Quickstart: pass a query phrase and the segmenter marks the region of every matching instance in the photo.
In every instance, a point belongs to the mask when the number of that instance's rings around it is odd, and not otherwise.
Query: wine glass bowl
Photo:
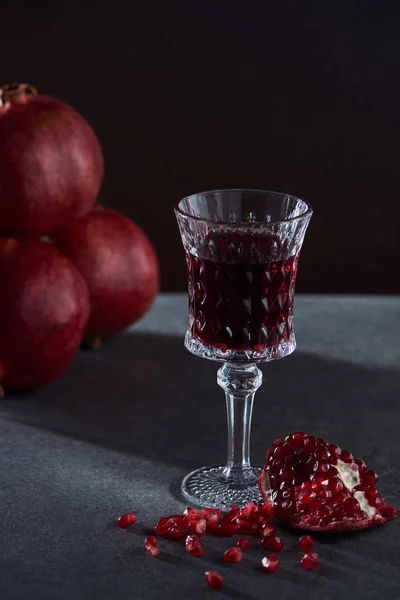
[[[182,489],[184,496],[193,503],[222,508],[260,498],[256,483],[260,471],[251,467],[249,459],[250,427],[252,407],[255,393],[262,381],[262,374],[255,363],[279,359],[293,352],[296,346],[293,325],[294,293],[300,250],[312,212],[310,205],[294,196],[258,190],[219,190],[192,195],[180,201],[175,210],[184,248],[187,267],[189,313],[185,344],[187,349],[198,356],[226,363],[218,371],[218,383],[226,392],[228,423],[228,461],[226,467],[205,467],[190,474],[183,480]]]

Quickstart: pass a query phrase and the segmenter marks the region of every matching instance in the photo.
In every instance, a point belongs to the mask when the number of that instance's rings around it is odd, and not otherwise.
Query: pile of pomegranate
[[[80,114],[64,102],[48,96],[39,95],[34,87],[24,84],[12,84],[0,88],[0,275],[2,282],[0,293],[0,395],[6,390],[34,388],[51,382],[64,373],[85,338],[92,347],[100,346],[100,338],[116,334],[143,316],[150,307],[159,289],[159,269],[156,253],[143,231],[124,215],[95,205],[103,180],[103,158],[99,142],[92,128]]]
[[[297,432],[286,437],[284,441],[276,440],[268,449],[265,467],[259,479],[259,488],[266,502],[257,505],[250,501],[241,508],[233,505],[225,515],[217,508],[186,508],[182,514],[175,514],[162,517],[155,526],[153,535],[146,537],[144,544],[145,552],[151,557],[157,557],[161,551],[157,538],[182,543],[187,554],[200,558],[206,554],[205,537],[207,533],[224,537],[242,536],[229,545],[221,557],[224,562],[239,563],[243,558],[243,554],[252,548],[258,548],[265,554],[258,563],[260,571],[271,574],[278,570],[281,559],[275,554],[283,552],[284,544],[276,531],[277,524],[272,524],[274,519],[297,529],[333,532],[357,530],[383,524],[398,517],[400,512],[386,503],[376,488],[377,476],[374,471],[368,469],[364,462],[345,450],[302,432]],[[305,534],[298,539],[295,550],[299,555],[299,566],[306,571],[317,569],[321,563],[319,554],[314,551],[315,541],[311,535]],[[223,585],[223,577],[217,570],[205,571],[205,582],[213,589],[220,589]],[[122,529],[130,528],[136,521],[136,516],[131,511],[118,518],[118,526]],[[257,540],[251,543],[247,536],[251,536]]]

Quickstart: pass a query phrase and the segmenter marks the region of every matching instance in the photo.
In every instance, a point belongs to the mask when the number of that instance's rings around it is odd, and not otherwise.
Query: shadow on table
[[[181,466],[186,469],[225,460],[226,432],[223,391],[215,384],[218,364],[192,356],[184,348],[180,337],[133,332],[115,339],[96,352],[80,352],[73,366],[62,379],[34,393],[9,395],[0,404],[1,416],[145,458]],[[370,369],[297,351],[291,357],[263,366],[264,384],[257,393],[253,420],[252,443],[257,452],[253,454],[253,463],[263,463],[266,446],[275,438],[297,430],[302,430],[349,446],[367,458],[378,447],[383,435],[387,444],[398,444],[397,420],[392,417],[397,410],[400,379],[399,372],[374,368]]]

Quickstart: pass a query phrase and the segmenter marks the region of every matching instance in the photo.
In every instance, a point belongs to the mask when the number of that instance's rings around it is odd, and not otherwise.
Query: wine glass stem
[[[225,363],[218,371],[218,384],[224,389],[226,396],[228,435],[228,452],[227,463],[221,475],[224,479],[229,480],[238,485],[247,485],[251,479],[256,478],[250,463],[250,435],[253,404],[255,393],[262,383],[262,373],[255,364],[241,364]]]

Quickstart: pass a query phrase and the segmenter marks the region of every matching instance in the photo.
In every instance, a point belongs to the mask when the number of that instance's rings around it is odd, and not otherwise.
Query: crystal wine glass
[[[185,343],[186,348],[195,355],[225,363],[218,371],[217,381],[226,394],[228,434],[228,455],[226,466],[205,466],[187,475],[182,482],[182,493],[193,504],[226,509],[230,504],[242,505],[248,501],[261,501],[257,485],[260,469],[250,465],[250,432],[253,402],[255,393],[262,383],[262,373],[256,364],[282,358],[293,352],[296,345],[293,327],[293,309],[295,284],[300,250],[312,212],[311,205],[293,196],[269,191],[230,189],[196,194],[183,199],[174,207],[186,255],[189,304],[189,315]]]

